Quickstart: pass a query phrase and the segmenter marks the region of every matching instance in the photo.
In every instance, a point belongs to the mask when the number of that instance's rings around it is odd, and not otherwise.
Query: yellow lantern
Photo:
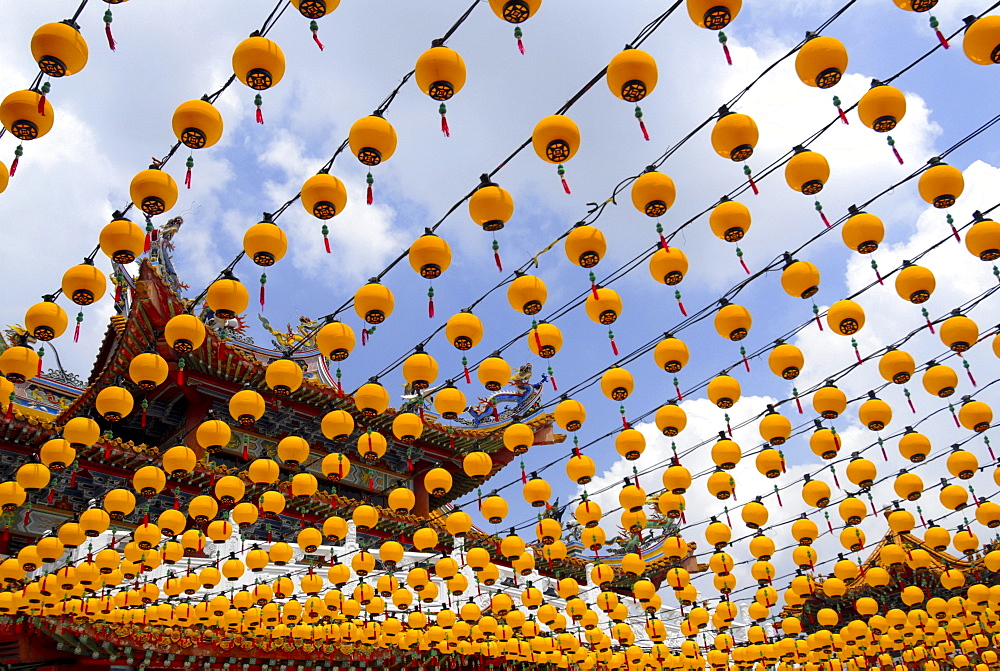
[[[740,399],[741,393],[740,383],[734,378],[728,375],[718,375],[709,382],[707,389],[707,394],[710,401],[720,408],[725,409],[732,408],[735,403]]]
[[[930,167],[921,174],[918,183],[918,189],[922,198],[936,208],[943,209],[951,207],[964,191],[964,178],[962,172],[954,167],[944,163],[937,157],[929,161]]]
[[[776,375],[784,379],[791,380],[797,378],[804,364],[804,356],[798,347],[779,341],[779,344],[769,353],[768,360],[768,364],[771,371]]]
[[[575,122],[567,116],[558,114],[545,117],[536,124],[532,136],[532,141],[535,152],[543,160],[550,163],[561,164],[569,160],[575,155],[580,143],[580,132]]]
[[[601,389],[605,396],[614,401],[622,401],[628,398],[634,389],[634,381],[630,372],[623,368],[617,366],[608,369],[602,374],[601,381]]]
[[[380,516],[377,510],[373,506],[367,505],[362,505],[355,508],[352,514],[352,520],[360,531],[362,531],[374,528],[378,523]]]
[[[64,439],[51,439],[42,445],[39,452],[39,460],[48,468],[52,471],[57,472],[64,470],[73,463],[76,457],[76,450],[71,446],[70,442]]]
[[[731,303],[725,302],[715,316],[714,321],[715,328],[721,337],[734,341],[738,341],[744,339],[752,325],[752,317],[750,313],[745,307]]]
[[[133,488],[143,497],[150,498],[160,493],[166,487],[166,475],[163,470],[156,466],[150,465],[139,468],[135,473],[133,477]]]
[[[586,409],[582,403],[573,399],[563,399],[557,406],[554,413],[555,420],[558,425],[565,430],[573,432],[579,430],[582,426],[586,419]]]
[[[116,212],[113,220],[103,228],[100,234],[99,241],[102,252],[114,261],[125,264],[130,263],[143,253],[144,247],[144,234],[141,228],[130,220],[124,218],[120,213]]]
[[[42,72],[51,77],[60,77],[72,75],[80,71],[87,65],[89,50],[86,42],[79,31],[79,26],[73,21],[67,20],[59,23],[48,23],[39,27],[32,36],[30,44],[31,54]]]
[[[658,77],[656,62],[648,53],[638,49],[628,48],[614,56],[608,66],[606,74],[606,82],[611,92],[617,97],[628,102],[638,102],[655,89]]]
[[[394,419],[392,425],[393,435],[402,442],[407,444],[411,444],[423,433],[423,422],[418,415],[411,413],[399,413]]]
[[[228,404],[230,415],[237,421],[240,426],[251,426],[264,415],[266,408],[263,397],[256,391],[249,389],[245,389],[238,392],[231,397]]]
[[[493,463],[490,455],[485,452],[479,451],[475,451],[467,454],[463,460],[463,469],[466,474],[475,481],[479,483],[483,483],[492,471]]]
[[[645,449],[646,445],[646,440],[642,433],[637,430],[629,428],[624,430],[617,435],[615,441],[615,447],[617,452],[627,460],[633,461],[639,458]]]
[[[638,210],[650,217],[659,217],[664,215],[674,203],[676,196],[676,188],[672,179],[666,174],[648,168],[634,182],[631,189],[631,196],[633,204]],[[627,51],[620,54],[615,58],[631,53]]]
[[[218,505],[212,497],[205,495],[200,495],[195,497],[190,501],[188,509],[188,515],[196,522],[203,524],[215,518],[218,513]]]
[[[0,104],[0,121],[6,130],[20,140],[28,141],[42,137],[50,131],[54,122],[54,111],[51,103],[38,92],[34,90],[22,90],[13,92],[6,96]],[[12,170],[17,168],[12,164]]]
[[[232,59],[233,70],[238,80],[254,90],[259,91],[268,89],[280,82],[285,70],[285,59],[282,51],[276,43],[269,39],[256,34],[244,40],[236,47]],[[258,123],[263,123],[262,117],[258,110]]]
[[[245,494],[246,488],[242,480],[235,476],[224,476],[217,481],[215,485],[215,494],[219,501],[224,506],[232,506],[242,499]]]
[[[225,320],[235,319],[238,315],[246,310],[249,303],[249,294],[246,288],[228,269],[222,272],[222,278],[217,280],[210,285],[206,295],[206,301],[209,307],[218,318]]]
[[[370,418],[374,417],[383,413],[387,410],[389,401],[389,395],[383,386],[373,379],[362,386],[356,393],[354,397],[355,405],[361,413],[363,417]]]
[[[709,216],[709,222],[712,232],[719,238],[728,242],[737,242],[743,238],[751,226],[752,220],[749,209],[742,203],[723,197],[719,204],[715,206]]]
[[[287,436],[279,441],[277,445],[277,454],[279,459],[285,464],[293,468],[299,466],[303,463],[308,460],[310,453],[310,447],[308,441],[298,436]]]
[[[904,261],[904,268],[896,275],[895,286],[898,295],[905,300],[915,304],[926,302],[936,287],[936,281],[933,274],[929,269]]]
[[[374,278],[355,292],[354,303],[355,312],[363,319],[370,324],[380,324],[391,315],[394,307],[393,293]]]
[[[187,523],[187,519],[185,515],[179,511],[169,508],[161,513],[158,517],[156,521],[157,526],[161,529],[161,533],[166,537],[170,537],[175,536],[183,532]]]
[[[469,200],[469,211],[471,219],[489,233],[501,230],[514,213],[514,202],[511,196],[507,191],[491,181],[489,175],[483,174],[481,178],[481,183]]]
[[[452,255],[450,247],[446,241],[433,233],[430,229],[426,229],[425,234],[416,240],[411,246],[408,253],[409,262],[414,271],[426,279],[434,279],[440,276],[450,266]]]
[[[105,293],[107,284],[103,273],[95,267],[91,259],[84,259],[84,262],[67,270],[62,279],[62,292],[77,305],[89,305],[99,300]]]
[[[735,481],[731,475],[719,468],[709,476],[707,483],[707,488],[711,494],[720,500],[727,500],[733,496],[735,488]]]
[[[509,303],[514,310],[529,315],[533,315],[540,312],[547,298],[547,288],[542,280],[534,276],[521,273],[509,285],[507,294]]]
[[[986,403],[979,401],[973,401],[969,396],[963,397],[963,403],[959,410],[958,419],[964,428],[980,433],[985,431],[990,428],[993,417],[992,409]]]
[[[256,265],[267,267],[271,266],[284,257],[287,250],[287,238],[285,234],[272,220],[270,214],[265,213],[261,221],[248,229],[244,235],[243,246],[246,255],[251,258]]]
[[[452,489],[452,474],[443,468],[438,467],[428,471],[424,478],[424,487],[432,496],[439,497],[445,496]]]
[[[721,2],[714,0],[686,0],[687,9],[691,19],[697,26],[712,30],[720,30],[726,27],[738,14],[742,5],[742,0],[728,0]]]
[[[111,519],[107,512],[99,508],[92,508],[85,511],[81,514],[79,523],[85,534],[89,538],[96,538],[106,531],[110,527]],[[158,523],[162,530],[166,527],[161,523]]]
[[[507,515],[508,511],[508,506],[506,500],[499,496],[493,495],[483,500],[483,504],[481,512],[488,521],[493,524],[498,524],[503,522]]]
[[[321,172],[308,178],[302,187],[300,200],[305,210],[315,217],[321,220],[328,220],[341,213],[347,205],[348,197],[346,188],[340,179],[325,172]]]
[[[129,377],[142,391],[151,391],[164,382],[169,374],[169,368],[167,363],[159,354],[151,352],[137,354],[130,362],[128,372]]]
[[[774,410],[773,406],[769,405],[767,414],[761,420],[759,427],[759,433],[763,439],[772,445],[783,445],[791,434],[792,429],[791,422],[781,414]]]
[[[607,246],[604,234],[598,229],[592,226],[580,224],[574,227],[566,237],[565,246],[566,255],[573,264],[586,268],[591,268],[597,265],[606,252]]]
[[[179,141],[188,148],[195,149],[208,148],[217,143],[221,138],[223,131],[223,120],[221,114],[207,98],[187,101],[177,107],[172,117],[172,130]]]
[[[824,89],[833,87],[840,81],[848,63],[848,55],[843,43],[833,37],[808,34],[806,42],[797,53],[795,65],[798,76],[806,85]]]
[[[866,490],[872,486],[877,476],[877,470],[874,464],[870,460],[856,456],[853,456],[847,467],[846,472],[849,480],[863,490]]]
[[[978,459],[971,453],[961,449],[956,446],[948,458],[946,463],[948,470],[952,475],[961,479],[970,479],[978,469]]]
[[[758,453],[755,461],[755,465],[758,471],[766,477],[772,479],[779,477],[784,471],[784,460],[780,452],[772,448],[767,448]]]
[[[43,464],[37,463],[27,463],[20,466],[15,473],[15,479],[18,485],[27,493],[32,493],[41,490],[48,486],[51,478],[50,470]],[[131,497],[131,493],[126,490],[120,490],[125,492]]]
[[[95,401],[95,407],[98,413],[106,420],[110,422],[118,422],[130,413],[134,406],[134,400],[132,396],[126,389],[116,386],[108,386],[99,392]]]
[[[861,306],[852,300],[839,300],[831,306],[827,314],[827,322],[832,331],[841,335],[853,335],[862,329],[865,323],[865,313]]]
[[[40,365],[40,358],[30,347],[19,345],[6,348],[0,355],[0,370],[9,382],[15,384],[21,384],[37,376]],[[6,399],[1,399],[9,402],[14,391],[11,384]]]
[[[984,261],[993,261],[1000,258],[1000,223],[986,218],[979,211],[972,213],[976,222],[965,234],[965,244],[970,253]]]
[[[380,433],[370,429],[358,438],[357,446],[357,450],[362,459],[368,463],[373,463],[385,454],[387,447],[387,442],[384,436]]]
[[[155,166],[151,167],[135,175],[130,184],[130,195],[132,202],[148,216],[154,216],[170,210],[176,203],[178,195],[178,188],[173,178],[166,172]]]
[[[499,391],[511,378],[511,369],[509,364],[498,356],[491,356],[480,363],[477,369],[477,377],[487,390],[492,391]]]
[[[589,318],[596,323],[603,325],[611,325],[616,321],[622,310],[622,302],[618,293],[611,289],[595,286],[585,301],[585,310]]]
[[[206,329],[203,322],[195,316],[187,313],[173,316],[167,323],[164,333],[167,343],[177,352],[182,354],[190,352],[202,345],[206,337]]]
[[[566,471],[569,479],[581,485],[589,483],[592,479],[596,472],[596,466],[590,457],[581,453],[575,448],[573,456],[566,462]]]
[[[280,397],[286,397],[299,388],[303,380],[303,371],[300,365],[289,358],[282,358],[272,361],[265,370],[265,383]]]
[[[792,261],[791,256],[786,256],[786,266],[781,277],[782,289],[791,296],[806,299],[811,298],[819,291],[820,275],[818,268],[810,262]]]
[[[909,381],[915,369],[915,363],[912,356],[905,352],[891,347],[879,360],[879,374],[887,381],[896,384],[904,384]]]
[[[683,251],[676,247],[665,248],[661,246],[650,258],[649,269],[652,276],[656,281],[669,286],[675,286],[682,281],[689,268],[689,262]]]
[[[930,362],[922,378],[922,383],[926,391],[931,394],[943,398],[953,395],[958,384],[958,375],[951,367],[939,364],[935,362]]]
[[[858,103],[858,113],[863,124],[877,132],[884,133],[893,130],[906,114],[906,99],[901,90],[874,80],[871,88],[864,95]]]
[[[841,228],[842,238],[846,246],[851,249],[866,254],[874,252],[884,237],[884,226],[880,219],[874,215],[860,211],[852,206],[851,215]]]
[[[711,140],[714,150],[721,156],[737,162],[746,161],[752,154],[759,138],[759,132],[756,124],[752,118],[747,115],[734,113],[723,107],[719,111],[719,118],[712,130]]]
[[[390,123],[380,115],[375,114],[357,120],[352,126],[349,132],[349,143],[352,151],[361,163],[370,166],[376,165],[391,158],[396,148],[397,140],[396,132]]]
[[[979,340],[979,329],[974,321],[955,310],[952,314],[940,327],[939,336],[942,342],[952,350],[959,353],[967,351]]]
[[[321,429],[325,437],[334,442],[344,442],[354,432],[355,424],[353,417],[347,412],[343,410],[334,410],[324,415],[321,424]]]
[[[46,296],[44,301],[34,305],[27,310],[24,322],[27,332],[40,341],[49,341],[63,334],[68,324],[68,318],[66,312],[55,303],[53,296]]]
[[[523,488],[523,494],[526,501],[534,507],[543,507],[551,496],[551,486],[543,479],[539,477],[536,473],[532,473],[530,478]]]
[[[837,388],[832,382],[828,382],[813,395],[813,406],[816,412],[820,414],[824,419],[836,419],[846,409],[847,399],[843,391]]]
[[[459,350],[466,351],[472,348],[480,342],[483,336],[483,326],[481,320],[468,310],[463,310],[448,319],[445,330],[447,339]]]
[[[467,406],[464,393],[454,386],[450,384],[436,393],[434,400],[434,408],[444,419],[455,420],[461,414],[465,412]]]
[[[785,176],[786,182],[791,189],[809,196],[816,195],[822,190],[830,175],[830,169],[828,161],[822,154],[807,149],[801,146],[796,146],[792,157],[785,166]],[[816,41],[812,39],[807,45]]]
[[[321,470],[326,477],[334,482],[341,480],[350,472],[351,464],[350,460],[342,454],[338,453],[331,453],[324,457],[321,463]]]
[[[812,480],[807,474],[805,477],[805,483],[802,489],[802,496],[804,501],[809,505],[815,507],[822,508],[829,504],[831,492],[829,487],[825,482],[818,480]]]
[[[466,69],[464,61],[458,53],[451,49],[444,46],[442,41],[435,41],[430,49],[421,54],[416,63],[415,70],[416,83],[422,91],[436,101],[444,101],[449,99],[463,87],[466,79]]]
[[[863,403],[859,409],[859,420],[872,431],[880,431],[891,422],[892,416],[892,410],[888,403],[877,398],[873,392],[869,392],[869,398]]]
[[[675,403],[677,402],[672,400],[659,408],[655,416],[654,420],[657,427],[665,436],[672,437],[678,435],[686,427],[687,421],[686,412]]]
[[[195,435],[197,443],[210,454],[218,453],[230,443],[232,439],[232,432],[229,426],[224,422],[220,420],[206,420],[199,425],[196,431]]]
[[[977,19],[973,17],[971,22],[966,18],[967,25],[963,42],[963,50],[968,59],[977,64],[984,65],[1000,63],[1000,19],[995,15],[988,15]]]
[[[530,351],[540,357],[546,359],[554,357],[562,347],[563,341],[563,337],[559,328],[552,324],[545,322],[533,323],[533,327],[527,338],[527,344]]]
[[[749,529],[758,529],[766,525],[769,515],[767,507],[763,505],[759,498],[744,505],[741,515],[744,522]]]

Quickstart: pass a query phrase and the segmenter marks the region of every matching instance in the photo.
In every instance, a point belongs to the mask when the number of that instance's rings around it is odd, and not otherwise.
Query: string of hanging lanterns
[[[900,346],[904,343],[910,338],[914,337],[918,333],[922,332],[925,327],[920,327],[912,332],[904,339],[895,344],[896,347]],[[855,369],[861,365],[860,361],[858,364],[849,366],[846,370],[835,376],[835,378],[844,375],[851,370]],[[988,291],[984,296],[982,296],[972,302],[972,305],[977,305],[994,291],[995,289]],[[709,443],[711,441],[706,441],[692,448],[683,454],[689,454],[694,451],[698,447],[703,446]],[[614,432],[605,435],[589,444],[590,445],[596,444],[597,442],[613,435],[618,432]],[[806,395],[808,395],[822,387],[824,387],[829,383],[824,383],[818,386],[817,384],[817,389],[809,390]],[[541,470],[544,470],[563,460],[559,459],[543,467]],[[756,419],[748,420],[736,428],[741,428],[741,427],[753,422]],[[665,464],[659,464],[648,471],[653,472],[660,466]],[[791,399],[786,399],[785,401],[781,401],[774,405],[782,404],[786,402],[791,402]],[[647,417],[653,413],[651,412],[644,415],[639,419],[643,419]],[[868,360],[874,357],[876,355],[871,355],[864,360]],[[854,400],[864,400],[864,397],[859,398]],[[659,415],[657,418],[657,423],[659,426]],[[970,306],[966,306],[966,310],[970,308]],[[558,420],[558,408],[557,410],[557,422]],[[703,384],[698,386],[704,386],[705,383],[701,383]],[[576,454],[580,454],[578,452],[574,451]],[[929,386],[927,390],[930,390]],[[760,416],[758,414],[758,419]],[[943,319],[938,321],[945,320]],[[845,401],[846,404],[846,398]],[[762,430],[763,433],[763,427]]]
[[[700,311],[681,324],[674,328],[671,332],[675,333],[682,328],[701,320],[707,317],[711,313],[715,311],[714,304]],[[885,190],[880,194],[876,198],[892,192],[896,187],[923,173],[926,168],[921,168],[906,178],[895,185]],[[732,290],[726,293],[723,299],[733,296],[745,287],[749,280],[746,282],[742,283]],[[634,358],[643,353],[643,348],[641,348],[621,361],[626,362],[632,358]],[[777,263],[776,263],[762,271],[752,278],[750,278],[751,280],[763,275],[767,271],[777,267]],[[501,352],[506,348],[518,340],[518,338],[514,338],[498,350],[496,352]],[[964,139],[948,150],[945,154],[949,153],[958,147],[967,140]],[[574,303],[572,300],[568,305],[579,305],[579,296]],[[837,222],[838,226],[845,221],[849,221],[852,217],[848,217],[843,220]],[[989,127],[993,122],[989,122],[980,129]],[[811,241],[816,241],[819,237],[819,235],[813,237]],[[805,245],[796,250],[796,254],[803,249]],[[865,204],[865,206],[869,205],[875,200],[871,200]],[[973,136],[979,133],[981,131],[974,131]],[[650,343],[645,347],[649,347],[654,343]],[[529,334],[523,333],[521,337]],[[788,337],[794,334],[794,330]],[[819,315],[817,313],[817,320],[819,319]],[[553,319],[551,318],[545,321],[550,321]]]
[[[668,182],[660,186],[655,186],[651,192],[655,194],[658,189],[666,189],[666,192],[672,195],[666,196],[672,205],[673,197],[673,185],[669,178],[653,169],[658,166],[652,165],[638,178],[629,178],[620,183],[615,189],[614,194],[595,210],[593,210],[587,215],[594,214],[593,218],[589,220],[591,222],[600,216],[608,202],[613,202],[615,198],[623,187],[634,180],[639,179],[645,180],[647,178],[665,179]],[[685,263],[684,267],[686,271],[686,261],[683,257],[683,253],[675,248],[671,251],[671,249],[668,245],[670,241],[686,227],[695,221],[706,213],[710,211],[714,214],[720,207],[724,206],[725,199],[712,208],[693,217],[676,229],[665,239],[662,234],[660,235],[661,241],[660,245],[665,247],[666,252],[659,251],[658,247],[654,247],[657,251],[657,255],[661,255],[665,256],[668,252],[671,254],[679,254],[681,262]],[[800,152],[796,152],[782,157],[777,160],[764,171],[761,178],[770,174],[782,165],[786,166],[786,179],[790,179],[789,174],[793,166],[791,165]],[[633,200],[638,208],[645,209],[645,205],[648,199],[640,204],[636,197],[641,199],[645,196],[637,196],[637,192],[645,193],[647,189],[644,184],[640,183],[633,187]],[[806,145],[812,143],[825,132],[835,124],[831,122],[804,142]],[[499,284],[492,288],[485,294],[470,305],[470,309],[483,300],[488,295],[508,282],[509,277]],[[383,370],[379,375],[379,377],[389,372],[402,363],[406,355],[404,355]],[[666,160],[672,152],[681,146],[695,134],[692,133],[687,136],[667,154],[662,160]],[[441,329],[439,327],[420,343],[421,348],[426,346],[430,341]],[[515,273],[515,279],[518,272],[524,272],[531,263],[537,260],[538,255],[535,255],[532,259],[520,267]],[[731,102],[736,101],[756,83],[763,75],[760,76],[746,88],[735,98]],[[668,268],[672,268],[675,262],[671,260],[669,262],[664,259],[663,261],[655,260],[650,263],[662,263],[666,262]],[[892,77],[890,82],[912,67],[912,65],[906,68]],[[558,238],[553,244],[574,231],[577,228],[572,229]],[[730,192],[729,196],[735,195],[744,189],[737,188]],[[528,277],[518,281],[523,281],[530,280],[536,283],[540,281],[536,278]],[[796,167],[794,172],[807,174],[812,171],[804,171]],[[825,28],[836,17],[832,17],[828,22],[824,24]],[[916,61],[918,62],[934,51],[933,50]],[[661,211],[657,209],[656,214],[662,214],[665,209]],[[774,67],[773,65],[766,69],[765,73]],[[789,55],[796,52],[797,48],[792,50]],[[853,110],[857,105],[851,107],[848,111]],[[669,204],[665,204],[665,208],[669,208]],[[484,176],[483,179],[486,180],[488,176]],[[546,249],[552,248],[550,244]],[[702,124],[699,128],[703,127],[706,124]],[[749,218],[749,212],[745,215]],[[586,217],[583,221],[589,221]],[[683,277],[683,271],[679,275]],[[582,294],[577,298],[583,298]],[[614,343],[613,338],[611,343]],[[706,123],[712,119],[710,118]],[[735,203],[733,205],[739,205]],[[823,217],[825,221],[825,215]]]

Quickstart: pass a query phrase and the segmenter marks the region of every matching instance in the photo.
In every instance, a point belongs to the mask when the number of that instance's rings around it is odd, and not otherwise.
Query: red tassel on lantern
[[[107,9],[104,15],[105,31],[109,47],[112,51],[116,51],[116,42],[113,36],[111,28],[112,18],[112,14],[110,9]]]
[[[324,50],[324,46],[318,37],[318,23],[314,20],[310,22],[310,29],[312,33],[312,37],[318,48],[322,51]]]
[[[446,115],[446,105],[442,102],[439,108],[439,112],[441,117],[441,130],[445,137],[450,137],[450,131],[447,120]]]

